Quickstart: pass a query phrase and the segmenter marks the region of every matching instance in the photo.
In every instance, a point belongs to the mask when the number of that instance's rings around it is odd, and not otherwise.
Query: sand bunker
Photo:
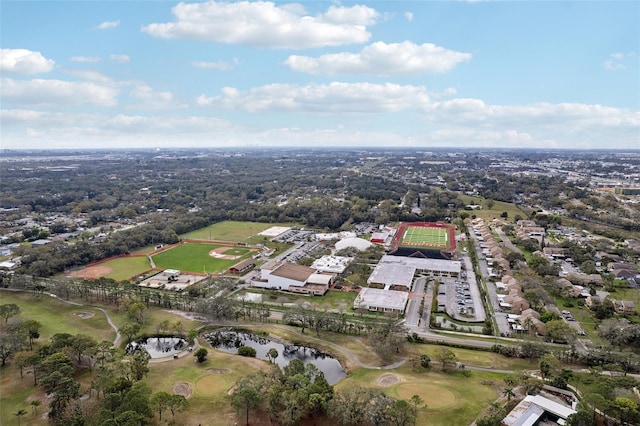
[[[216,374],[228,374],[230,371],[231,370],[220,368],[208,368],[207,371]]]
[[[176,383],[173,388],[173,390],[174,394],[181,395],[185,397],[185,398],[189,398],[191,395],[191,388],[189,384],[187,383],[181,382],[183,383]]]
[[[386,387],[394,385],[400,382],[401,381],[400,377],[394,374],[384,374],[378,378],[377,383],[378,386]]]
[[[94,316],[94,313],[90,312],[75,312],[74,314],[82,319],[86,319],[90,318]]]

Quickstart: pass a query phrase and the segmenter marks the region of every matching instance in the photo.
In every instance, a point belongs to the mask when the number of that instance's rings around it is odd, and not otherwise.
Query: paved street
[[[501,335],[507,336],[510,335],[511,330],[508,322],[506,313],[501,312],[501,310],[497,296],[497,290],[494,283],[489,281],[489,273],[487,264],[485,258],[482,254],[482,250],[476,236],[472,231],[470,234],[474,243],[473,245],[478,256],[479,268],[482,275],[487,283],[487,290],[490,304],[492,305],[498,327]]]
[[[415,280],[413,289],[410,293],[408,305],[405,315],[405,324],[409,326],[418,326],[420,318],[419,313],[419,308],[422,300],[424,296],[424,290],[426,279],[423,277],[419,277]]]

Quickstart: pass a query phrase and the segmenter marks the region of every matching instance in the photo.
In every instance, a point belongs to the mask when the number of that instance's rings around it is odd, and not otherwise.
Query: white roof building
[[[328,255],[325,255],[318,259],[313,262],[311,268],[315,269],[320,272],[337,273],[342,273],[346,269],[348,265],[353,259],[349,257]]]
[[[335,243],[335,247],[337,251],[342,250],[349,247],[353,247],[360,251],[363,251],[374,245],[368,241],[364,239],[355,237],[345,238]]]
[[[316,240],[321,241],[325,241],[342,239],[347,238],[355,238],[357,234],[352,231],[342,231],[335,233],[316,233],[315,236]]]
[[[404,313],[408,300],[408,292],[367,288],[362,288],[354,301],[354,309],[363,308],[367,309],[371,311]]]
[[[557,417],[557,424],[564,424],[559,419],[565,420],[577,411],[540,395],[527,395],[502,421],[502,425],[507,426],[533,426],[546,413]]]

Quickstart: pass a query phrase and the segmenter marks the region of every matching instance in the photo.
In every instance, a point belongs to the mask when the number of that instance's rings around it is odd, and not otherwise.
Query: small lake
[[[187,340],[177,337],[152,337],[145,340],[140,340],[132,342],[127,346],[126,351],[127,353],[131,353],[136,350],[136,348],[141,347],[147,350],[151,358],[158,358],[175,355],[185,350],[188,347]]]
[[[205,334],[203,336],[207,342],[217,349],[230,354],[237,354],[238,347],[243,346],[248,346],[255,349],[257,358],[269,361],[267,353],[271,348],[275,348],[278,352],[278,356],[274,361],[282,368],[288,364],[292,359],[300,359],[305,365],[310,363],[315,365],[318,369],[324,373],[325,378],[329,384],[334,385],[347,375],[338,360],[327,354],[317,349],[309,347],[293,345],[287,345],[269,340],[269,339],[245,332],[226,330],[222,330]]]

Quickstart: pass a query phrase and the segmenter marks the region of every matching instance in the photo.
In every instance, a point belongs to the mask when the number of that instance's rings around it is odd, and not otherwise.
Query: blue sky
[[[0,147],[4,149],[49,148],[112,148],[312,146],[502,147],[640,149],[640,3],[636,1],[469,1],[254,2],[246,1],[167,2],[163,1],[0,1]]]

